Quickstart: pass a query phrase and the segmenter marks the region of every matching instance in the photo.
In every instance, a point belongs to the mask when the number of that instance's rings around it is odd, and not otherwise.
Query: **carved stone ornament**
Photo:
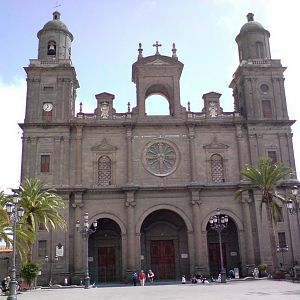
[[[100,117],[104,119],[108,119],[109,117],[109,106],[107,102],[103,102],[102,104],[101,102],[100,110],[101,108],[101,113]]]
[[[178,162],[178,153],[173,145],[169,141],[161,140],[157,140],[147,145],[144,151],[144,155],[143,159],[144,165],[147,170],[154,175],[159,176],[165,176],[169,175],[176,170]]]
[[[209,104],[209,109],[208,107],[210,117],[217,117],[218,113],[218,109],[217,104],[215,101],[210,101]]]

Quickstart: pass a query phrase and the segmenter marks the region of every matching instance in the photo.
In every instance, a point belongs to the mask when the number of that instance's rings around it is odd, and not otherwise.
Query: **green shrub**
[[[27,284],[31,286],[38,273],[40,270],[40,265],[37,263],[32,261],[27,263],[22,267],[21,272],[22,279],[23,278],[26,282]]]
[[[261,271],[266,271],[267,267],[267,264],[265,263],[260,263],[262,264],[258,265],[258,270]]]

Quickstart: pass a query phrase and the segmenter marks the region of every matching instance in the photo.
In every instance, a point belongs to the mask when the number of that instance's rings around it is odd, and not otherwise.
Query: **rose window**
[[[164,176],[168,175],[174,171],[176,167],[177,159],[177,155],[175,150],[173,146],[166,142],[156,142],[147,147],[144,153],[144,160],[145,166],[147,170],[155,175],[160,176]]]

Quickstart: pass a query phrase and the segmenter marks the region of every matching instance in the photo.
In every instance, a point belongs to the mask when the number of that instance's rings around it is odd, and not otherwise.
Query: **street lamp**
[[[18,195],[14,194],[13,197],[13,203],[10,202],[6,203],[5,208],[9,216],[9,218],[13,225],[13,246],[12,259],[11,280],[9,284],[9,295],[6,300],[16,300],[17,298],[16,283],[17,285],[16,276],[16,228],[16,224],[21,221],[22,216],[23,217],[25,210],[21,207],[17,207],[20,197],[19,199]]]
[[[221,266],[221,283],[226,283],[226,273],[224,268],[223,257],[222,245],[221,232],[227,227],[228,221],[228,216],[226,215],[222,215],[222,217],[219,209],[217,209],[217,214],[210,218],[209,221],[211,229],[212,229],[218,232],[219,239],[219,243]]]
[[[56,254],[55,257],[52,259],[48,257],[50,256],[45,256],[45,262],[50,264],[50,274],[49,285],[51,288],[52,284],[53,270],[53,265],[51,264],[59,262],[58,261],[58,257]]]
[[[88,252],[88,241],[89,237],[92,233],[96,232],[97,228],[97,221],[93,221],[92,224],[93,228],[89,228],[89,217],[87,211],[84,215],[84,222],[82,228],[78,219],[76,222],[76,226],[77,232],[81,233],[83,238],[85,239],[86,251],[86,263],[85,276],[84,280],[85,282],[85,287],[86,289],[90,287],[89,267],[89,262],[88,257],[89,259]]]
[[[300,208],[299,203],[297,200],[298,188],[297,186],[293,186],[291,191],[293,196],[293,199],[289,199],[286,204],[288,209],[291,214],[294,214],[300,212]]]
[[[284,252],[287,252],[289,249],[288,245],[282,246],[278,245],[277,248],[277,252],[282,254],[282,262],[283,270],[285,269],[284,258]]]

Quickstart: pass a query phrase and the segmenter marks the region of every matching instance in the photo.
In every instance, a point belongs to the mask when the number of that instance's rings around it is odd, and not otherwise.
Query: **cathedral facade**
[[[216,274],[220,272],[220,244],[225,269],[239,268],[240,275],[245,276],[260,262],[272,263],[267,223],[264,209],[260,218],[260,194],[244,194],[238,199],[234,199],[234,194],[244,182],[239,174],[245,164],[256,165],[258,157],[271,157],[273,161],[279,161],[295,170],[291,126],[294,122],[288,116],[283,74],[286,68],[282,66],[280,60],[271,58],[269,42],[270,33],[249,14],[236,39],[240,61],[230,85],[233,91],[234,112],[224,112],[220,104],[221,94],[212,91],[203,95],[203,110],[194,112],[180,104],[180,78],[184,65],[179,61],[174,43],[170,57],[159,53],[159,43],[155,44],[156,54],[144,58],[142,46],[139,47],[137,61],[132,64],[132,80],[136,86],[136,106],[123,113],[118,113],[114,108],[114,95],[103,91],[96,95],[97,105],[92,113],[82,111],[75,113],[76,90],[79,85],[71,58],[72,34],[61,20],[59,12],[54,12],[53,17],[37,34],[39,42],[37,59],[31,59],[25,70],[27,74],[26,116],[23,125],[22,179],[35,176],[52,188],[65,200],[67,207],[63,212],[68,224],[68,232],[39,230],[33,259],[43,261],[47,255],[51,264],[43,263],[42,272],[54,278],[53,282],[62,283],[65,277],[72,283],[78,283],[84,276],[88,264],[91,281],[96,283],[125,281],[132,271],[153,269],[157,280],[175,280],[193,273]],[[285,264],[291,267],[296,260],[300,261],[300,233],[296,217],[288,214],[287,209],[282,207],[282,220],[278,223],[276,235],[278,245],[289,245],[289,251],[284,253]],[[153,95],[161,95],[169,102],[169,115],[149,115],[146,111],[146,100]],[[217,232],[210,228],[209,221],[218,208],[228,219],[228,224],[221,234],[221,244]],[[88,212],[90,233],[85,238],[75,224],[82,224]],[[295,181],[287,179],[280,188],[285,192],[289,192]],[[92,224],[93,220],[97,222],[96,230]]]

